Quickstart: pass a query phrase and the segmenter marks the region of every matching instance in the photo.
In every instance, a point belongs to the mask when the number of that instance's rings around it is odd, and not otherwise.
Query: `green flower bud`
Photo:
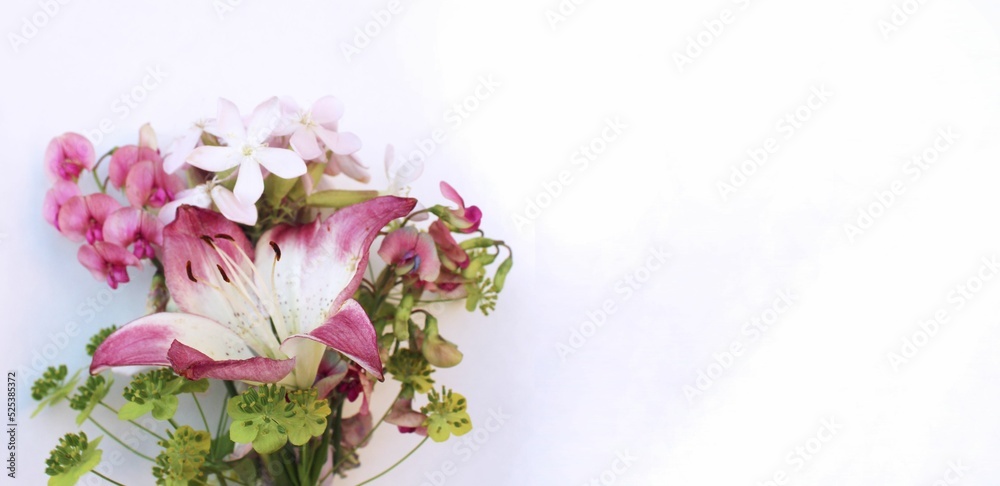
[[[422,353],[425,358],[431,365],[442,368],[449,368],[457,365],[463,360],[463,355],[458,349],[456,345],[446,340],[439,335],[437,319],[427,314],[424,331],[425,335],[421,348]]]
[[[80,372],[79,370],[70,378],[67,381],[68,370],[65,364],[58,367],[50,367],[43,373],[42,377],[34,382],[31,391],[32,398],[40,402],[39,405],[32,414],[33,417],[46,407],[54,405],[66,398],[73,390],[76,386]]]
[[[467,412],[467,403],[465,397],[442,387],[442,391],[439,395],[435,389],[428,395],[429,403],[420,410],[428,416],[424,423],[429,437],[436,442],[444,442],[452,435],[461,436],[472,430],[471,418]]]
[[[159,445],[165,449],[157,456],[152,472],[157,485],[184,486],[192,483],[199,484],[205,484],[207,476],[203,468],[211,447],[211,438],[208,432],[195,430],[189,426],[184,425],[173,432],[168,432],[169,440],[160,441]]]

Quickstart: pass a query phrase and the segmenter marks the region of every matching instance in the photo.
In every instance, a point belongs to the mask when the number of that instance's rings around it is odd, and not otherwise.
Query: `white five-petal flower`
[[[245,126],[238,109],[231,101],[219,99],[218,119],[215,126],[206,128],[213,134],[223,139],[227,146],[204,146],[196,148],[187,158],[186,163],[210,172],[222,172],[238,166],[237,181],[233,191],[237,200],[244,205],[255,204],[264,191],[262,167],[279,177],[289,179],[304,175],[308,170],[301,157],[291,150],[267,146],[267,141],[281,121],[279,98],[273,97],[257,107]]]

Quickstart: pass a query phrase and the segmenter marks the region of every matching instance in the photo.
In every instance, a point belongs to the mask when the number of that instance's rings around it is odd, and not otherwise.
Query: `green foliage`
[[[33,417],[46,407],[54,405],[66,398],[74,389],[78,381],[79,371],[67,380],[68,370],[65,364],[58,367],[49,367],[43,374],[41,378],[35,381],[32,387],[31,394],[33,399],[40,401],[39,405],[32,414]]]
[[[281,449],[288,441],[297,446],[305,445],[311,438],[319,436],[324,433],[331,410],[326,400],[318,400],[316,389],[286,391],[286,389],[277,385],[266,385],[249,389],[241,395],[230,399],[226,409],[233,421],[230,427],[230,438],[236,443],[252,443],[254,450],[260,453],[269,454]]]
[[[472,430],[471,418],[467,412],[467,402],[464,396],[442,387],[440,395],[435,389],[428,395],[429,403],[420,410],[428,416],[423,425],[427,428],[428,436],[436,442],[444,442],[452,435],[461,436]]]
[[[45,473],[50,476],[48,486],[73,486],[85,474],[91,471],[100,463],[102,452],[98,448],[101,437],[89,442],[85,433],[81,432],[77,434],[68,434],[61,438],[55,449],[50,452],[49,458],[45,461],[46,465]]]
[[[118,415],[120,420],[133,420],[151,411],[153,417],[158,420],[167,420],[172,418],[176,412],[179,404],[178,394],[204,392],[208,387],[208,380],[191,381],[175,374],[172,370],[164,368],[135,375],[131,383],[123,391],[123,395],[127,401],[120,409]]]
[[[115,325],[109,326],[111,327],[101,329],[98,333],[91,337],[86,346],[86,351],[89,356],[93,357],[96,350],[112,333],[119,328]]]
[[[394,379],[412,387],[418,392],[422,394],[430,391],[435,381],[429,376],[434,371],[422,353],[407,348],[403,348],[398,350],[391,356],[387,365],[387,371],[392,375]]]
[[[185,424],[172,433],[168,432],[169,440],[158,442],[165,449],[157,456],[152,475],[157,479],[156,485],[179,486],[187,486],[191,484],[205,484],[206,474],[203,468],[211,446],[211,439],[209,433],[204,431],[197,431]]]
[[[70,409],[81,411],[76,420],[77,425],[81,425],[90,415],[94,408],[106,397],[110,390],[113,381],[108,381],[101,375],[89,376],[84,384],[77,389],[78,394],[70,398]]]

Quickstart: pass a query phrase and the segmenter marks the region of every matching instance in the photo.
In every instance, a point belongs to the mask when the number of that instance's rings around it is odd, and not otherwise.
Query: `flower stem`
[[[128,420],[128,422],[143,430],[161,441],[165,441],[166,439],[160,435],[145,427],[137,422],[133,420]],[[117,416],[118,412],[119,411],[102,401],[98,403],[103,406],[113,413]]]
[[[167,421],[174,427],[174,429],[178,429],[181,427],[171,418],[167,419]]]
[[[91,470],[90,472],[110,483],[119,486],[125,486],[125,485],[109,478],[106,476],[95,470]]]
[[[205,432],[211,433],[211,429],[198,399],[195,393],[192,392],[191,395],[193,398],[202,420],[205,427]]]
[[[358,484],[357,486],[362,486],[371,482],[383,476],[391,471],[396,467],[407,459],[421,447],[428,439],[426,436],[421,442],[402,458],[394,464],[387,469],[375,476]]]
[[[105,428],[94,419],[92,417],[88,417],[88,421],[89,420],[102,431],[112,439],[117,442],[128,450],[140,457],[155,463],[154,459],[139,452],[126,444]]]
[[[326,477],[335,472],[346,461],[348,457],[355,452],[360,445],[365,443],[385,420],[388,416],[392,409],[392,405],[389,407],[380,419],[364,437],[360,441],[358,446],[350,449],[346,453],[340,460],[334,463],[334,466],[330,473],[321,478],[321,481],[326,479]],[[402,392],[402,390],[393,401],[393,404],[397,400]]]

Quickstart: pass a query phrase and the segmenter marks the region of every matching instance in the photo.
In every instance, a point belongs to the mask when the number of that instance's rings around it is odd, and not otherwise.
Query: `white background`
[[[1000,480],[998,278],[976,281],[982,265],[1000,253],[998,142],[1000,138],[1000,8],[987,1],[929,0],[883,36],[900,0],[655,2],[587,0],[553,27],[546,11],[559,8],[558,0],[489,2],[408,0],[368,44],[349,60],[344,51],[384,2],[244,2],[222,15],[206,1],[68,3],[49,19],[38,2],[22,0],[0,6],[0,146],[4,147],[0,223],[4,369],[28,374],[36,355],[59,350],[55,361],[84,367],[83,343],[98,328],[142,315],[148,272],[132,274],[134,283],[113,294],[75,262],[76,247],[45,224],[39,210],[48,184],[40,161],[48,139],[63,132],[93,130],[107,117],[112,125],[97,151],[135,142],[138,126],[150,120],[165,144],[194,120],[214,113],[216,97],[225,96],[247,110],[271,95],[291,95],[303,103],[334,93],[349,107],[341,127],[360,135],[377,184],[384,184],[380,153],[387,142],[408,154],[436,128],[447,131],[447,142],[435,148],[413,194],[430,204],[440,201],[436,181],[447,179],[485,213],[484,230],[515,247],[517,262],[494,315],[446,314],[443,332],[466,352],[464,363],[435,377],[469,397],[476,432],[464,443],[428,444],[378,484],[645,484],[753,485],[776,476],[787,484],[848,485],[996,484]],[[41,484],[46,453],[72,424],[72,414],[50,411],[30,421],[30,383],[19,384],[18,484]],[[341,484],[356,484],[389,466],[419,440],[385,426],[362,453],[363,466]],[[718,187],[771,137],[778,149],[725,199]],[[500,84],[458,128],[445,117],[490,77]],[[624,123],[624,132],[584,168],[576,151],[601,136],[608,119]],[[128,484],[150,484],[148,464],[133,458],[112,465],[107,474]],[[167,75],[133,110],[113,103],[142,82],[149,68]],[[934,146],[942,129],[958,136],[915,180],[912,160]],[[793,297],[766,333],[752,334],[744,322],[776,316],[771,306],[782,290]],[[949,319],[925,341],[919,324],[941,310]],[[706,45],[681,70],[675,60],[699,35]],[[10,43],[32,17],[47,20],[25,43]],[[898,367],[889,360],[911,338],[923,345]],[[791,136],[778,121],[797,111],[808,118]],[[844,228],[872,210],[877,217],[852,238]],[[833,93],[827,101],[806,110],[812,87]],[[668,265],[648,267],[653,249],[670,253]],[[373,410],[378,417],[394,391],[384,385]],[[720,16],[732,21],[717,34],[703,33]],[[896,180],[902,189],[888,205],[879,201]],[[959,285],[981,289],[971,299],[955,297]],[[70,344],[60,337],[73,323],[82,329]],[[501,426],[487,429],[492,414],[507,416]],[[615,310],[602,321],[597,314],[608,300]],[[724,355],[734,342],[744,350],[737,357]],[[526,216],[530,200],[545,207]],[[120,449],[105,439],[106,456]],[[832,419],[836,432],[818,432]],[[565,170],[571,181],[554,183]]]

